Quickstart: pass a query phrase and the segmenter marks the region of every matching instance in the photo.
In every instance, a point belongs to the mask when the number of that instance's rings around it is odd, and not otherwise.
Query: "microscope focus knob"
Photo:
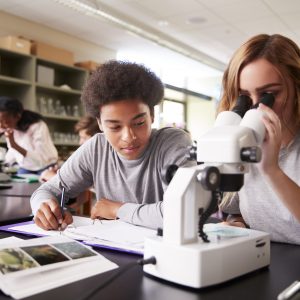
[[[241,154],[240,152],[241,159],[242,161],[247,162],[259,162],[261,159],[262,153],[260,148],[255,146],[253,147],[245,147],[241,149]]]
[[[209,166],[211,167],[206,167],[199,173],[197,177],[200,182],[205,190],[214,191],[218,189],[220,185],[220,180],[221,178],[219,170],[217,167]]]

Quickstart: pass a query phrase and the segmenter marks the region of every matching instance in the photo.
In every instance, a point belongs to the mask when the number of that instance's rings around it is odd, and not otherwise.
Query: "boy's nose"
[[[124,128],[123,134],[122,135],[122,139],[125,141],[130,142],[136,139],[136,136],[134,132],[131,128]]]

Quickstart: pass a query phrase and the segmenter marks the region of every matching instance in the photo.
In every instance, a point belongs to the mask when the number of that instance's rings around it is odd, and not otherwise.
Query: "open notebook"
[[[81,243],[65,237],[45,237],[36,239],[24,240],[9,239],[5,240],[0,240],[0,288],[6,294],[11,296],[16,299],[20,299],[26,297],[85,278],[117,268],[116,264],[111,262],[95,251]]]
[[[86,244],[93,246],[117,250],[142,255],[144,248],[144,239],[147,237],[151,237],[156,235],[156,231],[151,229],[133,225],[117,220],[97,220],[93,223],[92,219],[84,217],[73,216],[74,224],[69,225],[66,230],[60,233],[59,231],[47,231],[40,228],[32,222],[23,223],[0,227],[0,229],[12,232],[23,233],[38,236],[65,236],[73,239],[82,241]]]

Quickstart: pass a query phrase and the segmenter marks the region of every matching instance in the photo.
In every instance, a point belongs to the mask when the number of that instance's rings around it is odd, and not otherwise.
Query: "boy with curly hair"
[[[98,199],[91,212],[91,218],[118,219],[126,222],[151,228],[162,226],[163,210],[163,195],[167,186],[163,175],[169,165],[174,164],[181,166],[197,164],[186,159],[187,148],[191,143],[190,137],[183,130],[174,128],[164,128],[157,130],[151,128],[154,118],[154,106],[161,102],[164,89],[162,82],[153,72],[139,64],[112,60],[104,64],[95,71],[88,80],[83,91],[82,100],[88,114],[96,118],[102,133],[97,134],[78,149],[64,164],[56,176],[36,190],[31,199],[31,205],[33,210],[35,223],[42,228],[47,230],[60,228],[64,229],[67,225],[72,223],[72,215],[67,212],[62,216],[58,203],[63,187],[66,191],[66,197],[75,198],[80,192],[93,185]]]

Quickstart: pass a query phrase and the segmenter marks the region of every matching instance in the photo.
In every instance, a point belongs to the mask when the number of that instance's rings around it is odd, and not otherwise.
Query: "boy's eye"
[[[140,121],[133,124],[136,126],[141,126],[145,123],[144,119],[143,121]]]
[[[120,129],[120,126],[112,126],[107,128],[110,128],[108,129],[115,131]]]

